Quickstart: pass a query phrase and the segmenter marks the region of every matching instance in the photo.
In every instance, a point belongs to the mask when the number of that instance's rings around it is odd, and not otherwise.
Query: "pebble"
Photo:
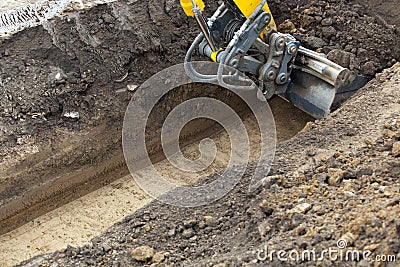
[[[328,184],[331,186],[339,186],[343,179],[345,173],[344,171],[340,169],[330,168],[328,171],[328,176],[329,176],[328,180]]]
[[[393,144],[392,153],[393,156],[396,157],[400,156],[400,142],[397,142]]]
[[[381,245],[379,244],[370,244],[372,245],[368,245],[364,247],[364,251],[374,251]]]
[[[187,239],[188,239],[194,236],[194,232],[193,229],[189,228],[190,229],[185,229],[182,234],[183,237]]]
[[[153,258],[154,254],[155,254],[154,249],[148,246],[141,246],[134,249],[131,254],[131,257],[136,260],[141,262],[145,262]]]
[[[400,222],[399,220],[396,224],[396,233],[400,238]]]
[[[176,232],[176,230],[174,229],[170,229],[168,232],[168,236],[172,237],[175,236]]]
[[[306,203],[300,203],[302,204],[298,204],[293,210],[293,212],[304,214],[308,212],[308,211],[312,209],[312,204]]]
[[[112,248],[110,245],[106,244],[105,243],[102,247],[105,252],[108,252],[113,249]]]
[[[72,112],[68,112],[64,113],[63,117],[74,120],[78,120],[80,117],[80,116],[79,112],[74,111]]]
[[[152,258],[152,263],[160,263],[164,261],[165,259],[165,252],[161,251],[160,251],[156,253],[155,253],[153,257]]]
[[[292,21],[288,20],[286,20],[278,26],[279,31],[283,33],[294,34],[297,30],[295,26]]]

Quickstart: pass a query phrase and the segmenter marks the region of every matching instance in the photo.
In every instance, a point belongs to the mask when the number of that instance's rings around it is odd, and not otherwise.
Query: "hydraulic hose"
[[[192,56],[195,50],[200,44],[203,40],[204,37],[202,33],[197,36],[197,37],[189,49],[186,54],[184,65],[185,71],[189,77],[191,79],[195,81],[207,83],[213,83],[217,81],[218,81],[218,79],[216,75],[205,75],[198,72],[194,69],[192,62]]]
[[[249,16],[245,22],[228,45],[219,63],[217,75],[205,75],[198,72],[194,69],[192,62],[192,57],[195,50],[200,44],[204,38],[203,33],[199,34],[190,47],[186,54],[184,67],[187,74],[192,80],[200,82],[209,83],[214,83],[217,81],[222,86],[228,89],[233,90],[247,90],[247,91],[256,89],[256,88],[251,80],[252,84],[253,85],[241,86],[227,84],[224,80],[224,78],[229,77],[235,77],[235,75],[224,75],[223,72],[224,68],[233,56],[234,51],[231,50],[238,42],[239,38],[246,29],[251,22],[260,12],[267,1],[268,0],[263,0],[250,16]],[[219,13],[221,13],[224,8],[224,5],[221,5],[212,18],[215,20]]]
[[[194,69],[192,62],[192,56],[195,50],[200,44],[203,40],[204,36],[201,32],[194,41],[189,49],[186,54],[184,67],[187,74],[192,80],[207,83],[213,83],[217,82],[218,79],[216,75],[205,75],[198,72]],[[217,10],[208,22],[210,26],[224,10],[226,5],[222,4]],[[192,1],[192,6],[195,6],[194,1]]]
[[[266,4],[267,0],[263,0],[257,7],[254,11],[247,19],[240,29],[235,35],[229,44],[220,62],[217,75],[218,81],[220,85],[226,88],[234,90],[254,90],[255,88],[254,84],[253,82],[251,86],[233,86],[228,84],[224,81],[223,72],[224,66],[228,64],[230,59],[232,58],[234,51],[232,51],[232,49],[237,43],[241,34],[245,31],[252,20],[257,16],[264,6]]]

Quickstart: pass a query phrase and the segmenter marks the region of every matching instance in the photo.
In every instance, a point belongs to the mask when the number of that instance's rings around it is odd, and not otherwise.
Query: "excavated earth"
[[[287,3],[269,1],[281,31],[290,32],[307,47],[326,53],[330,58],[371,79],[379,75],[342,107],[326,118],[316,122],[292,139],[278,145],[276,159],[272,170],[265,179],[265,185],[255,193],[248,193],[247,188],[249,173],[229,195],[213,205],[194,209],[173,208],[154,201],[82,247],[69,247],[63,251],[40,256],[25,262],[20,266],[140,266],[163,260],[160,266],[243,266],[265,266],[266,262],[256,262],[256,250],[267,244],[272,249],[314,248],[319,251],[336,245],[338,238],[345,237],[349,246],[359,249],[371,249],[377,254],[400,256],[399,186],[400,166],[397,148],[400,140],[400,66],[395,62],[400,61],[398,18],[393,12],[396,8],[396,1],[386,1],[384,6],[369,1],[332,1],[291,1]],[[121,127],[125,109],[133,93],[127,89],[139,85],[152,75],[168,66],[182,62],[186,50],[198,31],[194,22],[186,18],[176,1],[120,1],[66,14],[37,27],[20,32],[0,42],[0,177],[1,233],[6,232],[42,214],[128,174],[121,151]],[[220,88],[189,86],[167,98],[167,103],[178,102],[192,96],[206,95],[224,99],[230,97]],[[147,251],[150,255],[140,262],[130,254],[142,245],[150,246]],[[323,261],[321,265],[353,266],[357,263]],[[201,134],[207,128],[203,125],[191,135]],[[360,261],[357,266],[370,266],[370,262]],[[304,115],[299,120],[305,122],[310,119]],[[217,8],[213,3],[208,10]],[[314,266],[313,262],[301,264]],[[284,263],[274,262],[277,267]]]

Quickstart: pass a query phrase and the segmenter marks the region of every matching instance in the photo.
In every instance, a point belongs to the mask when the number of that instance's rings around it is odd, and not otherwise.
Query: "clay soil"
[[[130,252],[144,244],[164,255],[162,264],[180,266],[234,266],[266,264],[255,260],[255,251],[268,243],[272,249],[315,248],[319,250],[334,246],[339,238],[346,237],[350,246],[361,250],[373,246],[374,254],[399,255],[399,159],[393,150],[400,137],[400,66],[395,64],[400,58],[398,18],[392,11],[397,1],[386,1],[382,6],[369,1],[333,1],[292,1],[285,3],[270,1],[271,8],[282,28],[293,33],[306,47],[326,53],[332,59],[373,80],[347,103],[325,119],[316,122],[292,139],[279,144],[273,169],[265,179],[265,186],[255,193],[247,193],[247,178],[226,197],[213,205],[196,209],[178,209],[154,201],[123,220],[84,246],[69,247],[65,250],[36,257],[20,266],[69,266],[84,265],[140,266],[151,263],[152,255],[144,263],[133,259]],[[128,174],[121,152],[121,125],[126,106],[132,95],[127,85],[138,85],[163,68],[182,62],[187,48],[198,31],[194,22],[186,18],[176,1],[146,1],[120,1],[66,14],[41,26],[22,31],[0,42],[0,178],[1,232],[6,232],[43,214],[104,186]],[[226,99],[226,94],[217,88],[188,87],[182,89],[187,98],[201,93]],[[292,130],[283,134],[285,140],[301,129],[310,118],[294,111],[286,120],[293,121]],[[354,266],[354,263],[324,261],[322,265]],[[172,102],[184,99],[181,92],[166,99]],[[360,261],[357,266],[369,266],[369,262]],[[208,9],[213,10],[217,5],[211,4]],[[77,119],[67,114],[79,114]],[[316,263],[301,263],[312,267]]]

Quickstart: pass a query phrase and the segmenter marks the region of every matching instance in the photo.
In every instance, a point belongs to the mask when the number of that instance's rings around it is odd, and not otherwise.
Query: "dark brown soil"
[[[398,12],[398,1],[394,0],[383,1],[365,0],[357,0],[353,1],[365,7],[367,14],[376,16],[377,20],[381,23],[386,27],[390,27],[391,25],[395,25],[399,30],[400,24],[400,18]]]
[[[127,173],[121,149],[121,133],[123,116],[132,94],[126,90],[128,84],[138,85],[161,69],[180,62],[194,34],[184,14],[176,15],[177,5],[173,3],[166,4],[165,9],[158,7],[158,2],[149,1],[144,9],[141,3],[115,3],[110,6],[104,5],[78,13],[68,14],[62,18],[48,22],[45,26],[26,30],[17,34],[8,40],[3,40],[0,45],[1,92],[0,105],[0,143],[1,183],[0,188],[1,220],[8,219],[2,223],[1,232],[6,231],[33,218],[21,213],[18,224],[12,216],[26,207],[33,207],[45,212],[93,190]],[[72,112],[79,113],[79,119],[70,118],[64,115]],[[219,89],[210,88],[202,93],[213,92]],[[187,89],[192,92],[202,91]],[[128,77],[120,81],[128,73]]]
[[[126,84],[139,84],[158,71],[167,66],[182,62],[186,50],[198,31],[194,22],[187,19],[180,9],[178,3],[167,1],[159,6],[159,2],[147,1],[145,5],[134,1],[121,2],[96,7],[92,10],[68,15],[63,19],[55,19],[42,27],[26,30],[15,35],[9,40],[3,40],[0,45],[1,93],[0,105],[1,131],[0,143],[2,158],[11,152],[7,147],[23,144],[31,136],[46,135],[47,130],[56,127],[60,127],[78,131],[108,121],[118,121],[129,98],[129,94],[119,91],[126,88]],[[269,1],[278,23],[282,23],[286,18],[292,20],[298,30],[295,35],[304,45],[313,49],[318,49],[327,54],[333,50],[339,50],[343,53],[332,53],[331,57],[369,77],[400,60],[399,35],[395,33],[395,29],[381,24],[378,18],[366,15],[366,9],[361,6],[339,1],[292,1],[283,4],[278,1]],[[80,120],[72,122],[64,115],[70,112],[79,112]],[[123,83],[116,82],[127,73],[129,74]],[[61,75],[61,79],[56,79],[57,72]],[[214,5],[208,9],[216,9]]]

